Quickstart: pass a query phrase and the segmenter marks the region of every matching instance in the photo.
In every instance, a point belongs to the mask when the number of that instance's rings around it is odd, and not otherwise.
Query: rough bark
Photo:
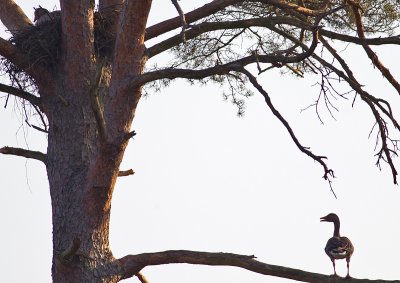
[[[63,33],[63,58],[51,84],[40,90],[45,96],[44,104],[49,122],[49,142],[47,156],[47,167],[53,210],[53,248],[54,252],[52,272],[54,282],[117,282],[120,278],[120,266],[114,259],[109,247],[109,221],[112,194],[122,157],[127,144],[131,122],[140,93],[140,87],[134,90],[135,95],[131,95],[130,89],[120,89],[115,82],[109,99],[104,106],[109,136],[104,140],[99,138],[98,124],[91,103],[91,83],[96,82],[96,61],[93,55],[93,16],[94,2],[84,1],[61,1]],[[116,60],[113,76],[117,82],[129,72],[139,74],[143,71],[144,45],[144,29],[151,1],[136,2],[131,0],[124,8],[125,15],[121,18],[121,25],[126,28],[129,35],[137,38],[132,49],[129,45],[131,38],[118,39],[118,44],[122,46],[121,56],[131,59],[129,63]],[[126,115],[118,115],[123,106]],[[133,14],[132,10],[144,12]],[[80,33],[73,32],[79,29]]]

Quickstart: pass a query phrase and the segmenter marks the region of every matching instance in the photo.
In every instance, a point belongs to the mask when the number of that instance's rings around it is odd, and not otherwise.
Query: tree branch
[[[400,95],[400,85],[399,83],[394,77],[391,73],[389,69],[384,66],[375,52],[366,44],[362,44],[363,47],[368,56],[374,65],[379,69],[382,74],[390,83],[397,91]],[[363,24],[360,12],[360,7],[359,3],[352,1],[347,0],[350,4],[352,8],[356,23],[358,36],[363,39],[365,39],[364,27]]]
[[[193,23],[198,20],[213,14],[227,7],[245,1],[243,0],[215,0],[201,7],[190,12],[186,13],[185,18],[187,24]],[[146,33],[145,40],[148,40],[175,29],[181,27],[182,23],[180,16],[164,21],[149,27],[146,29]]]
[[[8,41],[2,38],[0,38],[0,56],[1,56],[12,62],[13,64],[22,69],[26,69],[29,65],[29,59],[16,47]]]
[[[302,15],[307,16],[316,17],[324,15],[327,12],[326,9],[322,9],[316,10],[310,9],[303,6],[300,6],[294,3],[289,3],[289,1],[277,0],[253,0],[253,2],[259,2],[268,5],[272,5],[283,10],[290,10]]]
[[[19,6],[12,0],[0,0],[0,20],[13,35],[19,31],[26,28],[31,27],[32,23]]]
[[[0,83],[0,92],[4,92],[10,94],[28,101],[32,104],[38,107],[42,110],[42,106],[41,99],[38,97],[30,93],[11,86],[10,86]]]
[[[204,22],[192,27],[193,28],[185,30],[185,39],[188,40],[195,38],[202,34],[209,32],[218,30],[237,29],[241,29],[253,27],[264,27],[272,30],[277,25],[289,25],[308,30],[312,30],[313,26],[311,24],[292,17],[284,16],[270,16],[270,17],[246,19],[244,20],[217,22]],[[376,45],[393,44],[400,45],[400,37],[396,36],[388,37],[366,38],[361,38],[337,33],[321,28],[319,31],[320,34],[330,38],[353,43],[360,45]],[[183,42],[182,35],[175,35],[148,48],[149,58],[159,54]]]
[[[136,173],[132,170],[134,169],[128,169],[130,170],[120,171],[119,170],[118,177],[120,177],[129,176],[134,174]]]
[[[318,33],[319,27],[315,27],[313,31],[313,39],[310,47],[305,49],[306,51],[302,53],[290,56],[270,54],[264,55],[253,54],[249,56],[224,64],[200,70],[169,68],[146,73],[139,77],[135,77],[131,82],[132,85],[143,85],[149,82],[165,78],[168,79],[182,78],[193,79],[203,79],[203,78],[215,75],[225,75],[232,71],[236,71],[249,64],[257,62],[280,64],[293,63],[300,62],[312,55],[318,43]]]
[[[185,31],[188,25],[186,21],[184,12],[183,11],[178,2],[178,0],[171,0],[177,11],[181,19],[182,29],[181,34],[183,42],[185,42],[186,41],[185,36]]]
[[[379,161],[382,159],[383,153],[387,159],[385,161],[388,163],[391,169],[394,184],[397,184],[397,177],[398,173],[394,164],[390,149],[387,142],[389,138],[387,129],[384,120],[379,112],[376,108],[377,107],[390,119],[395,127],[400,131],[400,126],[394,116],[389,106],[389,110],[382,106],[382,101],[387,107],[388,103],[382,99],[378,99],[371,95],[362,89],[361,84],[357,80],[343,58],[341,58],[335,49],[325,40],[321,37],[321,41],[327,49],[339,63],[346,72],[347,76],[343,74],[332,65],[328,67],[341,77],[346,80],[349,85],[360,95],[362,100],[367,103],[371,110],[374,116],[379,128],[379,132],[382,144],[381,151],[377,154],[378,158],[377,165],[379,165]]]
[[[139,272],[139,273],[136,274],[136,276],[141,283],[149,283],[149,282],[143,274]]]
[[[371,280],[335,277],[286,267],[268,264],[255,260],[255,255],[248,256],[229,253],[214,253],[178,250],[171,250],[162,252],[138,254],[139,255],[129,255],[119,259],[122,267],[122,277],[125,279],[133,276],[146,266],[159,265],[178,263],[194,264],[216,266],[229,266],[242,268],[256,273],[305,282],[309,282],[330,283],[334,282],[353,283],[369,282],[374,283],[400,283],[399,280],[388,281],[382,280]]]
[[[34,159],[44,162],[42,163],[46,163],[46,154],[43,153],[38,151],[33,151],[19,148],[9,147],[8,146],[0,148],[0,153],[8,155],[14,155],[23,157],[28,158]]]
[[[328,167],[324,160],[327,157],[323,156],[318,156],[314,154],[307,148],[302,145],[297,138],[289,124],[285,119],[273,105],[271,100],[267,92],[263,88],[257,81],[256,79],[250,72],[243,68],[241,72],[247,76],[254,87],[262,94],[264,98],[266,103],[272,112],[275,117],[277,117],[287,130],[292,139],[300,151],[304,153],[310,157],[314,160],[321,164],[324,169],[324,173],[323,177],[325,180],[329,180],[329,175],[334,177],[334,174],[332,170],[328,168]]]
[[[8,41],[0,37],[0,55],[8,60],[13,64],[24,71],[38,82],[38,85],[41,81],[44,85],[49,82],[45,80],[48,80],[51,76],[47,69],[42,66],[35,64],[37,65],[32,65],[28,57],[15,46]]]

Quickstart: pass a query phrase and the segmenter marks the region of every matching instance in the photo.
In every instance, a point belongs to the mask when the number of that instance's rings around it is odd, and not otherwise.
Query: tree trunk
[[[112,71],[103,66],[102,59],[94,58],[93,41],[93,3],[88,3],[87,9],[88,13],[82,17],[80,5],[67,1],[61,1],[62,15],[63,56],[53,78],[44,83],[38,82],[41,96],[49,123],[48,144],[46,163],[52,203],[53,237],[53,263],[52,270],[53,282],[118,282],[122,275],[120,262],[114,258],[109,246],[109,224],[112,194],[124,152],[131,136],[130,130],[136,107],[141,94],[141,86],[127,86],[123,79],[128,76],[136,76],[142,74],[146,58],[144,44],[144,32],[151,1],[136,2],[132,1],[128,2],[125,14],[120,21],[121,28],[127,30],[118,35],[116,42],[116,53],[113,64],[112,76],[106,96],[100,103],[97,96],[101,78],[98,74]],[[134,12],[140,9],[143,13]],[[80,30],[79,35],[73,32]]]
[[[113,152],[109,152],[108,166],[99,166],[93,171],[93,166],[102,156],[102,146],[99,141],[97,126],[90,101],[90,84],[71,90],[65,83],[65,78],[62,73],[52,87],[57,95],[49,95],[46,104],[52,104],[46,109],[51,109],[47,114],[49,122],[48,149],[46,163],[52,203],[53,237],[53,266],[52,270],[54,282],[118,282],[117,278],[108,277],[106,280],[102,275],[115,273],[110,271],[118,266],[112,264],[114,259],[109,248],[109,225],[111,196],[116,177],[114,171],[118,170],[120,159],[112,163],[113,155],[122,155],[126,145],[122,146]],[[71,255],[66,254],[75,244],[77,252]],[[41,92],[49,91],[50,87]],[[98,176],[108,176],[102,179]]]

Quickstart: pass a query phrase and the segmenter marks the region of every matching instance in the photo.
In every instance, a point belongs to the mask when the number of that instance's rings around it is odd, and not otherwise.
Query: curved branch
[[[12,0],[0,0],[0,20],[12,34],[14,34],[23,29],[30,27],[32,23],[19,6]]]
[[[335,282],[358,283],[362,282],[381,283],[400,283],[399,280],[388,281],[382,280],[371,280],[335,277],[281,266],[272,265],[255,260],[255,255],[248,256],[229,253],[213,253],[192,251],[180,250],[171,250],[162,252],[138,254],[139,255],[128,255],[118,260],[122,267],[122,278],[129,278],[133,276],[146,266],[170,264],[173,263],[179,263],[194,264],[216,266],[229,266],[242,268],[256,273],[305,282],[311,282],[330,283]]]
[[[38,151],[33,151],[19,148],[9,147],[8,146],[0,148],[0,153],[8,155],[14,155],[23,157],[28,158],[34,159],[44,162],[42,163],[46,163],[46,154],[43,153]]]
[[[38,97],[37,97],[30,93],[11,86],[0,83],[0,92],[2,92],[10,94],[18,97],[28,101],[32,104],[38,107],[42,110],[42,106],[41,99]]]

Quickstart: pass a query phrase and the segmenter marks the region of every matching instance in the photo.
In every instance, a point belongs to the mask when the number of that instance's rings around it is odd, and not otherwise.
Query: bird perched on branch
[[[326,254],[328,255],[331,260],[333,264],[334,271],[334,275],[337,276],[335,265],[335,259],[346,259],[347,263],[347,278],[350,277],[349,271],[349,267],[350,259],[354,251],[354,247],[350,240],[346,237],[340,236],[340,221],[338,215],[331,213],[326,216],[320,218],[320,222],[334,222],[334,231],[333,236],[327,242],[325,249]]]
[[[61,13],[59,10],[50,12],[46,9],[40,6],[38,7],[40,8],[34,8],[34,21],[37,26],[49,21],[56,20],[54,19],[58,19],[61,17]]]

